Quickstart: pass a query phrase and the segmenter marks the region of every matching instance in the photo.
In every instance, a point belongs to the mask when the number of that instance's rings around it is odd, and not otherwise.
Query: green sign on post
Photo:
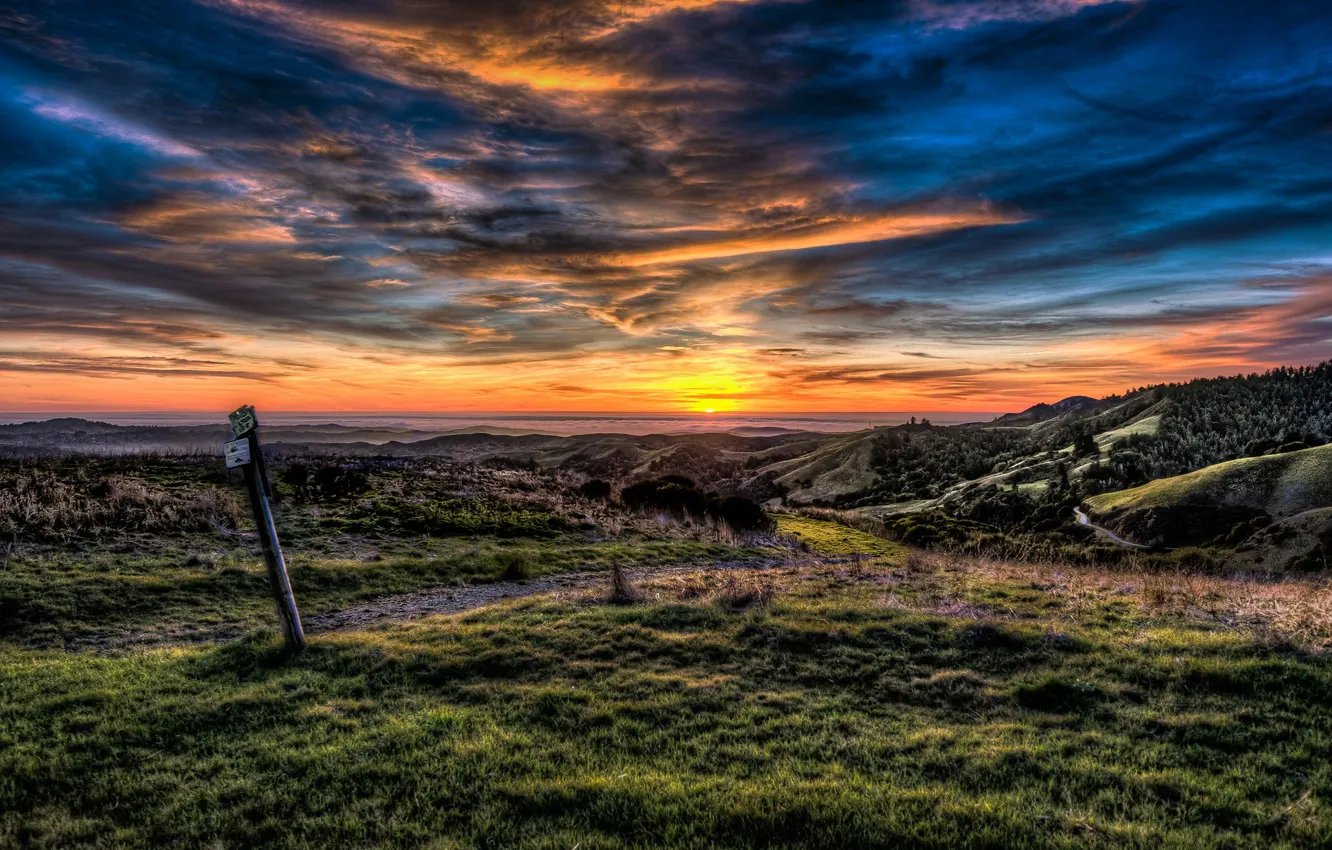
[[[235,439],[225,444],[224,451],[229,468],[238,466],[242,469],[284,634],[287,650],[294,654],[303,651],[305,644],[303,629],[284,559],[277,536],[268,499],[271,490],[259,443],[257,414],[253,406],[243,406],[229,416]]]
[[[258,425],[255,407],[246,405],[230,414],[229,418],[232,429],[233,437],[239,438],[254,430]]]

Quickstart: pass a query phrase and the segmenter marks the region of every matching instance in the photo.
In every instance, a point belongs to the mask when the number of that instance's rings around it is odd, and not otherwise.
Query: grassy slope
[[[817,500],[830,500],[840,495],[862,491],[873,485],[878,476],[870,470],[870,459],[877,436],[875,431],[861,431],[829,438],[808,454],[771,464],[759,469],[756,474],[774,474],[776,482],[791,489],[786,498],[793,503],[805,503]]]
[[[1104,453],[1117,443],[1135,435],[1154,436],[1158,433],[1161,419],[1160,414],[1137,419],[1132,423],[1119,428],[1101,433],[1095,435],[1095,440]]]
[[[1242,459],[1219,464],[1179,476],[1155,481],[1139,487],[1088,498],[1087,503],[1095,513],[1186,504],[1219,504],[1262,508],[1275,515],[1288,515],[1332,504],[1332,443],[1325,446],[1277,455]]]
[[[1323,705],[1332,672],[1322,658],[1275,650],[1213,623],[1152,617],[1117,595],[1096,602],[1046,592],[1043,585],[905,564],[900,550],[882,550],[892,560],[857,580],[836,569],[793,575],[768,611],[729,612],[710,601],[651,592],[645,604],[622,607],[591,600],[531,598],[465,614],[316,639],[306,656],[283,664],[273,635],[260,632],[226,645],[109,656],[0,648],[0,846],[549,847],[1085,847],[1089,846],[1308,847],[1332,842],[1332,771],[1326,758],[1332,735]],[[828,553],[867,542],[828,523],[783,523]]]
[[[1324,548],[1324,541],[1332,529],[1332,506],[1303,512],[1279,520],[1256,532],[1241,544],[1232,557],[1232,563],[1236,569],[1262,570],[1325,570],[1332,567]]]

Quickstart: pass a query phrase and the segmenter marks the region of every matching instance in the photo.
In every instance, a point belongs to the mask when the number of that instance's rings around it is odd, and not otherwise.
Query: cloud
[[[985,210],[954,213],[908,213],[842,220],[797,230],[755,234],[742,239],[727,239],[623,255],[622,263],[632,266],[640,266],[728,258],[753,254],[803,250],[898,239],[965,228],[1017,223],[1021,218]]]
[[[126,378],[145,376],[168,378],[240,378],[247,381],[270,382],[277,378],[272,374],[221,368],[224,364],[214,361],[199,361],[186,358],[86,356],[62,354],[46,354],[39,357],[30,352],[0,351],[0,372],[64,374],[95,378],[105,377]]]
[[[52,369],[87,380],[190,369],[250,372],[208,352],[249,339],[283,350],[257,367],[291,392],[325,392],[369,363],[402,370],[395,397],[442,405],[429,374],[450,365],[470,371],[469,393],[489,392],[522,368],[588,368],[576,378],[542,377],[549,386],[582,387],[590,405],[628,393],[612,372],[656,383],[631,398],[657,405],[721,396],[770,405],[881,404],[872,391],[1010,402],[1025,379],[1033,396],[1064,385],[1046,351],[1100,365],[1080,371],[1084,392],[1199,369],[1325,357],[1320,323],[1282,310],[1320,310],[1317,262],[1289,286],[1253,287],[1268,269],[1323,253],[1322,231],[1332,209],[1331,90],[1322,71],[1332,14],[1311,5],[1060,0],[893,0],[883,3],[662,0],[385,3],[357,0],[213,0],[112,4],[73,0],[0,14],[0,334],[37,346],[23,368],[38,368],[59,341],[104,352],[106,370],[49,355]],[[299,389],[277,357],[312,365]],[[667,363],[704,383],[683,385],[652,364]],[[170,365],[171,357],[232,365]]]
[[[1084,9],[1109,3],[1129,6],[1129,0],[977,0],[957,2],[937,2],[933,0],[916,0],[911,6],[911,17],[934,26],[957,29],[963,29],[995,22],[1040,22],[1077,14]]]

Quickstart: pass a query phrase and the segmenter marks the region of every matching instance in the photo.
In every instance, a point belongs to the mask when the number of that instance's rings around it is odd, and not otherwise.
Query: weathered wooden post
[[[272,492],[258,437],[258,423],[256,411],[252,406],[243,406],[229,416],[234,439],[223,446],[227,468],[242,468],[279,616],[282,623],[287,651],[299,654],[306,646],[302,625],[273,521],[268,498]]]

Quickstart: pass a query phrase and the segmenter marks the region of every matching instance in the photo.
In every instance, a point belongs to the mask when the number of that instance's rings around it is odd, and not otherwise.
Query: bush
[[[610,498],[612,491],[610,483],[601,479],[590,479],[575,490],[575,494],[580,498],[590,501],[605,501]]]
[[[364,494],[369,490],[369,477],[365,470],[358,466],[345,466],[338,464],[326,464],[312,465],[302,462],[296,462],[285,467],[277,475],[279,482],[289,488],[299,501],[345,501]]]
[[[773,521],[755,501],[741,496],[729,496],[711,500],[707,507],[708,515],[721,522],[738,532],[770,530],[774,525]]]
[[[497,564],[501,567],[500,579],[504,581],[523,581],[532,578],[534,574],[531,557],[526,553],[503,553],[496,557]]]
[[[638,511],[655,510],[668,512],[681,517],[709,518],[724,523],[736,532],[767,530],[773,527],[772,521],[757,502],[742,496],[719,497],[707,494],[694,487],[691,480],[682,476],[667,476],[636,483],[622,489],[621,500],[629,509]]]
[[[211,487],[171,487],[127,477],[108,476],[89,481],[79,469],[66,474],[37,472],[0,475],[0,537],[49,539],[73,536],[98,537],[137,532],[158,533],[202,532],[238,528],[247,513],[234,492]]]
[[[704,493],[696,488],[691,480],[678,476],[668,476],[661,478],[642,481],[624,488],[621,492],[621,501],[632,510],[661,510],[681,516],[691,516],[700,517],[705,515],[708,501]]]

